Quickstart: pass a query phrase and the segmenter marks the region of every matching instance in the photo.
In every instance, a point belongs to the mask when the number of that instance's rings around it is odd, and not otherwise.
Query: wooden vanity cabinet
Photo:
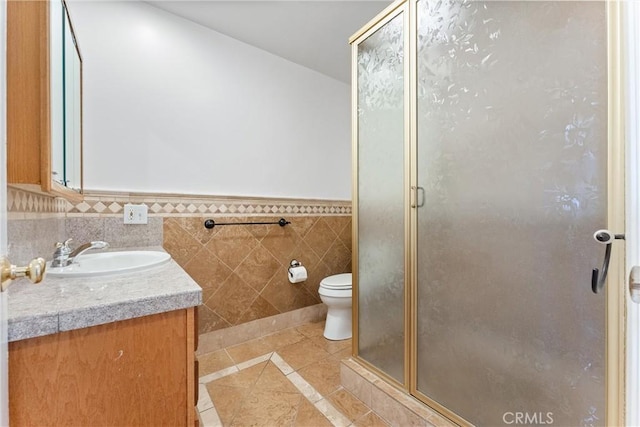
[[[195,342],[196,338],[195,307],[173,311],[9,343],[9,413],[12,426],[32,425],[45,426],[197,426],[196,404],[197,376],[195,369]]]

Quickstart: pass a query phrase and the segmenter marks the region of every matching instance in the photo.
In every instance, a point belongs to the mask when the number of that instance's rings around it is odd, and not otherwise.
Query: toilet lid
[[[333,275],[325,278],[321,281],[320,286],[327,289],[348,289],[352,287],[352,277],[351,273],[345,273],[343,274]]]

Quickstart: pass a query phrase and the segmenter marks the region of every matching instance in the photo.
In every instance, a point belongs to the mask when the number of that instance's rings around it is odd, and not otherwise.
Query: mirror
[[[50,80],[51,124],[51,180],[78,192],[82,191],[82,61],[65,2],[52,1],[50,5]]]

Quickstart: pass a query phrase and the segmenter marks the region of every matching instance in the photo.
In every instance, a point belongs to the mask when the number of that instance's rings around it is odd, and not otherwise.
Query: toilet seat
[[[344,273],[330,276],[323,279],[320,284],[320,288],[323,288],[329,290],[350,290],[352,287],[352,277],[351,273]]]
[[[329,286],[321,284],[320,287],[326,289],[333,289],[337,290],[348,289],[352,289],[352,285],[343,285]]]
[[[327,288],[321,286],[318,290],[319,295],[328,297],[341,298],[352,298],[352,288],[335,289]]]

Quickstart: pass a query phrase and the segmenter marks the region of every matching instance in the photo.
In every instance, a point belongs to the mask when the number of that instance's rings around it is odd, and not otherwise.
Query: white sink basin
[[[80,255],[71,265],[64,267],[50,267],[50,261],[47,265],[46,274],[52,277],[80,277],[99,276],[125,273],[143,270],[155,267],[170,261],[171,257],[168,253],[157,251],[115,251]]]

